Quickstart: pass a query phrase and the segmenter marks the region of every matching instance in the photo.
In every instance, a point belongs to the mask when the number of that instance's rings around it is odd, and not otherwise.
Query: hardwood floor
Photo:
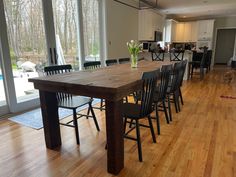
[[[167,126],[164,115],[160,113],[161,121],[161,135],[157,137],[157,143],[153,144],[149,130],[145,128],[141,128],[141,134],[144,162],[138,162],[137,144],[133,141],[125,140],[125,167],[118,176],[154,177],[236,177],[236,99],[221,98],[220,96],[236,96],[236,77],[230,85],[225,84],[222,77],[226,70],[218,67],[212,71],[201,82],[195,75],[193,80],[186,82],[183,87],[183,94],[185,106],[181,107],[181,112],[177,114],[173,111],[173,122]],[[77,146],[74,133],[74,129],[61,126],[62,144],[61,148],[54,151],[46,149],[43,134],[43,130],[34,130],[9,121],[6,119],[0,121],[0,177],[52,177],[97,176],[101,177],[110,176],[107,172],[106,166],[105,133],[105,125],[104,112],[97,110],[96,113],[100,126],[102,132],[97,132],[92,119],[90,120],[83,119],[79,120],[79,126],[81,145]]]

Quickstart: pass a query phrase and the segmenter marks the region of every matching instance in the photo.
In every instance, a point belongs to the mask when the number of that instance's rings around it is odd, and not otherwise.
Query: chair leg
[[[173,93],[173,97],[175,108],[177,114],[178,112],[178,108],[176,95],[177,94]]]
[[[170,95],[167,96],[168,100],[168,108],[170,121],[172,121],[172,116],[171,109],[170,96]]]
[[[194,67],[192,65],[191,70],[191,79],[193,77],[193,73]]]
[[[191,79],[190,78],[190,75],[191,71],[190,73],[191,69],[191,64],[188,64],[188,69],[187,80]]]
[[[166,119],[167,124],[169,124],[169,120],[167,110],[165,103],[165,100],[162,100],[162,102],[163,106]]]
[[[178,89],[176,92],[176,96],[177,102],[178,112],[180,112],[181,111],[179,99],[180,97]]]
[[[128,96],[126,96],[125,99],[126,103],[128,103]]]
[[[87,120],[89,117],[88,117],[90,113],[90,107],[89,105],[87,112],[87,118],[86,116]]]
[[[89,103],[90,111],[91,109],[92,116],[94,120],[95,125],[97,129],[97,131],[101,131],[100,130],[95,114],[94,111],[92,107],[92,105],[93,104]]]
[[[104,110],[102,109],[103,107],[103,99],[101,99],[100,102],[100,111]]]
[[[141,144],[140,133],[139,122],[137,118],[136,123],[136,133],[137,139],[138,151],[139,161],[142,162],[143,161],[142,158],[142,149]]]
[[[73,121],[75,132],[77,144],[80,144],[79,135],[78,125],[77,120],[77,116],[76,109],[73,109]]]
[[[150,115],[148,117],[149,125],[152,137],[154,143],[156,143],[156,139],[153,126],[152,121]]]
[[[158,106],[156,102],[155,106],[156,114],[156,118],[157,130],[159,136],[160,134],[160,124],[158,112]]]
[[[202,80],[204,76],[204,68],[202,67],[200,67],[200,79]]]
[[[124,128],[123,126],[124,133],[125,135],[127,122],[127,117],[125,117],[124,120]]]
[[[181,101],[181,104],[184,105],[184,103],[182,95],[181,88],[179,88],[179,93]]]

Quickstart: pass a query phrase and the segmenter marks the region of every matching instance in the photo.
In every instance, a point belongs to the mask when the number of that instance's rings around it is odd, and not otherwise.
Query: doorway
[[[227,64],[228,61],[233,57],[235,48],[236,28],[234,29],[218,29],[217,34],[216,46],[215,57],[215,64]]]

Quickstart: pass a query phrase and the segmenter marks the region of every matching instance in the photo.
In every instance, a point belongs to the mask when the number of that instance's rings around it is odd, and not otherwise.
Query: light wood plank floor
[[[161,112],[161,135],[157,137],[157,144],[152,143],[151,137],[148,129],[142,128],[141,131],[144,162],[140,163],[138,159],[137,147],[135,141],[125,140],[125,167],[122,171],[119,176],[138,177],[236,177],[236,100],[219,98],[221,95],[236,96],[236,77],[232,84],[228,85],[223,82],[222,76],[226,70],[221,68],[217,68],[206,76],[203,82],[196,78],[185,83],[183,87],[183,93],[185,104],[182,108],[182,112],[173,114],[173,122],[167,126],[163,115]],[[105,126],[104,113],[97,110],[96,113],[101,129],[101,133],[96,131],[93,121],[84,119],[79,120],[79,124],[81,145],[77,147],[73,129],[66,127],[61,127],[62,141],[62,147],[54,151],[45,149],[43,130],[34,130],[9,121],[5,119],[0,121],[0,177],[52,177],[97,176],[101,177],[112,176],[106,172],[106,150],[104,149],[106,141],[105,136]]]

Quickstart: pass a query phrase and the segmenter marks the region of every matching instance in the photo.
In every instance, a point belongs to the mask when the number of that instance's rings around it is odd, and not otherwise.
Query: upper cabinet
[[[185,28],[185,24],[183,23],[177,23],[175,37],[175,41],[173,42],[183,42],[184,40]]]
[[[214,20],[200,20],[202,21],[198,21],[198,40],[211,40],[213,37],[214,24]]]
[[[165,42],[196,42],[197,40],[197,23],[196,21],[190,22],[179,22],[172,20],[166,20],[165,29]]]
[[[176,40],[173,42],[196,42],[197,40],[196,33],[197,35],[196,30],[197,22],[193,21],[195,22],[185,22],[177,23],[176,32]]]
[[[153,41],[154,39],[154,32],[157,31],[163,31],[164,21],[163,17],[160,15],[150,10],[139,10],[139,36],[138,36],[140,41]]]
[[[198,21],[182,22],[178,22],[174,20],[170,19],[171,20],[166,20],[165,25],[165,42],[171,43],[174,42],[184,43],[201,41],[202,40],[212,40],[213,36],[214,24],[214,20],[202,20]]]

